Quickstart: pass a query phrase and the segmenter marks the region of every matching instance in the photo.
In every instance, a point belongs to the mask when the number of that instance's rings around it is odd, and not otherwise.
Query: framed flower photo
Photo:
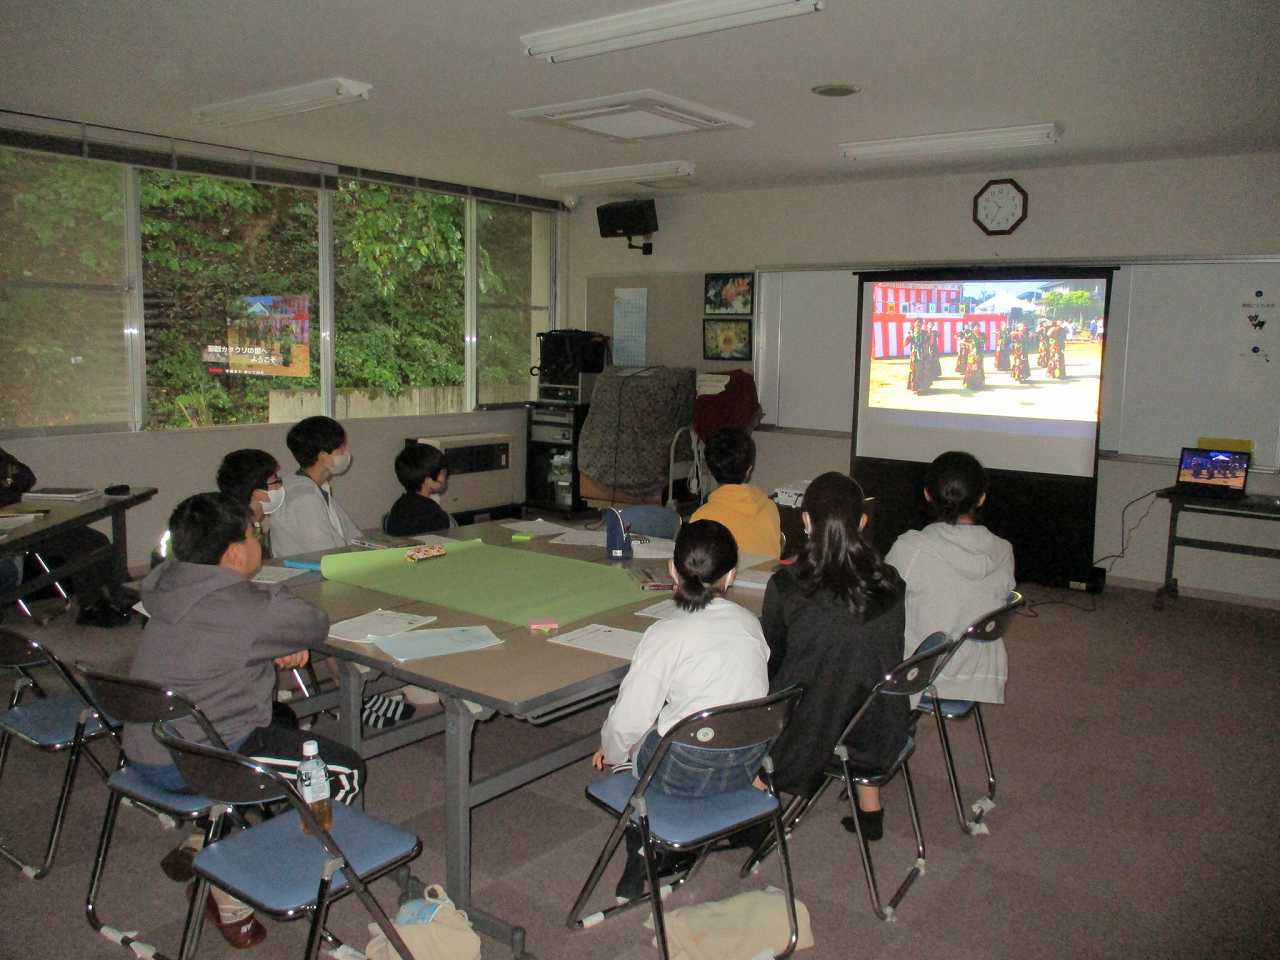
[[[704,274],[704,315],[750,316],[753,312],[754,273]]]
[[[703,318],[703,358],[711,360],[748,361],[752,360],[751,320],[747,319],[731,319]]]

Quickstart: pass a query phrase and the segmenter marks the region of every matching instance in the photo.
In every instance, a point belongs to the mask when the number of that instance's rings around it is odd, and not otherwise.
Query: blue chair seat
[[[195,869],[216,885],[226,888],[257,908],[278,915],[293,913],[314,904],[323,867],[328,857],[318,839],[303,832],[297,811],[291,810],[246,831],[237,832],[202,850],[194,859]],[[339,847],[350,855],[349,865],[362,878],[415,854],[421,845],[415,834],[371,817],[346,805],[334,803],[332,836]],[[348,885],[342,872],[334,874],[330,896],[338,896]]]
[[[965,718],[972,710],[976,701],[948,699],[943,698],[936,701],[940,706],[943,717],[948,720]],[[935,700],[925,694],[921,698],[917,708],[922,712],[933,714]]]
[[[174,792],[155,786],[141,776],[134,767],[127,766],[112,773],[108,781],[108,788],[129,798],[165,811],[194,817],[205,812],[213,804],[209,798],[195,794]]]
[[[86,708],[84,700],[72,693],[28,701],[9,709],[0,715],[0,726],[7,732],[43,749],[50,750],[64,749],[71,746],[80,715]],[[85,726],[86,739],[102,735],[106,731],[98,717],[94,715]]]
[[[673,797],[651,788],[646,795],[651,831],[655,838],[665,843],[684,847],[693,845],[751,820],[768,816],[779,806],[776,799],[764,791],[748,787],[734,792],[717,795],[712,803],[706,798]],[[619,816],[623,813],[637,783],[636,778],[626,771],[593,783],[586,790],[590,797]]]

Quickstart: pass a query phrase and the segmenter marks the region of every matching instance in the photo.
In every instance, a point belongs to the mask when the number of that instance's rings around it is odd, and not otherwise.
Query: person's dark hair
[[[286,444],[300,467],[304,469],[315,464],[321,452],[331,453],[341,447],[346,441],[346,432],[339,422],[326,416],[312,416],[304,419],[295,424],[289,431],[286,438]]]
[[[248,506],[227,493],[211,492],[193,495],[179,503],[170,516],[168,524],[172,539],[172,553],[177,560],[190,563],[217,565],[228,547],[245,539],[245,533],[252,516]]]
[[[706,462],[717,484],[740,484],[746,480],[755,463],[756,451],[754,442],[748,432],[736,429],[724,429],[714,434],[707,442],[705,453]]]
[[[960,518],[973,514],[978,508],[979,501],[987,491],[987,479],[985,471],[980,462],[968,452],[950,451],[939,455],[931,464],[925,473],[925,488],[931,500],[931,509],[938,520],[954,525]]]
[[[395,475],[407,493],[417,493],[427,478],[438,480],[440,472],[449,466],[444,452],[430,444],[414,443],[404,447],[397,456],[394,462]]]
[[[278,473],[279,467],[277,460],[268,452],[257,449],[244,449],[231,452],[224,457],[217,471],[216,482],[220,491],[231,496],[241,503],[248,504],[255,490],[266,490],[269,478]]]
[[[794,567],[794,575],[804,596],[812,596],[821,590],[828,591],[859,615],[865,617],[870,607],[874,607],[879,599],[896,593],[899,582],[897,571],[885,562],[873,545],[863,537],[859,529],[864,513],[864,494],[859,484],[849,476],[835,472],[827,472],[814,479],[806,489],[800,509],[809,515],[813,530]]]
[[[724,525],[712,520],[700,520],[681,525],[676,537],[674,549],[674,563],[677,575],[674,594],[675,603],[683,610],[694,611],[705,608],[720,593],[715,586],[738,563],[738,549],[732,534]]]

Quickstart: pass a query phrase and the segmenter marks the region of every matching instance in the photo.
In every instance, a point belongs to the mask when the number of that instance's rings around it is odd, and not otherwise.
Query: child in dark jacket
[[[770,689],[777,691],[799,683],[806,690],[773,750],[776,787],[791,794],[810,795],[820,784],[840,734],[881,677],[900,662],[904,624],[904,588],[899,576],[860,533],[866,522],[863,492],[852,478],[834,472],[818,476],[807,488],[802,503],[802,518],[809,540],[793,567],[780,569],[768,582],[761,621],[770,651]],[[861,722],[850,745],[852,765],[876,770],[888,766],[906,742],[911,712],[904,698],[881,698],[873,713]],[[879,839],[883,832],[879,788],[857,786],[859,817],[867,840]]]
[[[394,536],[414,536],[447,529],[452,525],[450,516],[433,497],[448,491],[448,465],[444,452],[429,444],[415,443],[406,445],[396,457],[394,465],[397,478],[405,490],[392,507],[385,522],[385,533]]]

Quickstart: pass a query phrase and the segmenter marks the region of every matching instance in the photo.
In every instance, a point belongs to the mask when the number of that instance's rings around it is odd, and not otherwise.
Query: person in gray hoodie
[[[983,614],[1002,606],[1015,585],[1013,552],[1010,543],[989,531],[977,518],[987,496],[987,477],[979,461],[967,452],[950,451],[937,457],[926,471],[924,496],[937,520],[919,531],[908,531],[899,537],[885,558],[906,582],[906,621],[903,657],[911,656],[927,636],[939,631],[953,638]],[[967,641],[956,652],[936,680],[939,697],[1003,704],[1008,670],[1006,649],[1003,639],[978,643]]]
[[[225,493],[201,493],[181,501],[171,516],[172,556],[153,570],[142,583],[142,601],[150,617],[130,669],[130,676],[160,684],[193,702],[206,716],[226,745],[293,779],[305,740],[316,740],[329,771],[333,799],[349,803],[364,785],[365,765],[356,752],[332,740],[300,731],[273,712],[277,670],[306,665],[309,647],[321,645],[329,631],[326,613],[293,595],[282,585],[257,585],[251,581],[262,565],[262,551],[248,506]],[[123,736],[127,759],[140,775],[162,789],[181,791],[188,789],[171,757],[146,724],[125,724]],[[215,889],[206,910],[231,945],[242,948],[261,942],[266,933],[247,906]],[[161,866],[173,880],[193,877],[190,860],[201,839],[196,835],[166,857]],[[194,720],[175,722],[176,733],[196,741],[205,740]]]

